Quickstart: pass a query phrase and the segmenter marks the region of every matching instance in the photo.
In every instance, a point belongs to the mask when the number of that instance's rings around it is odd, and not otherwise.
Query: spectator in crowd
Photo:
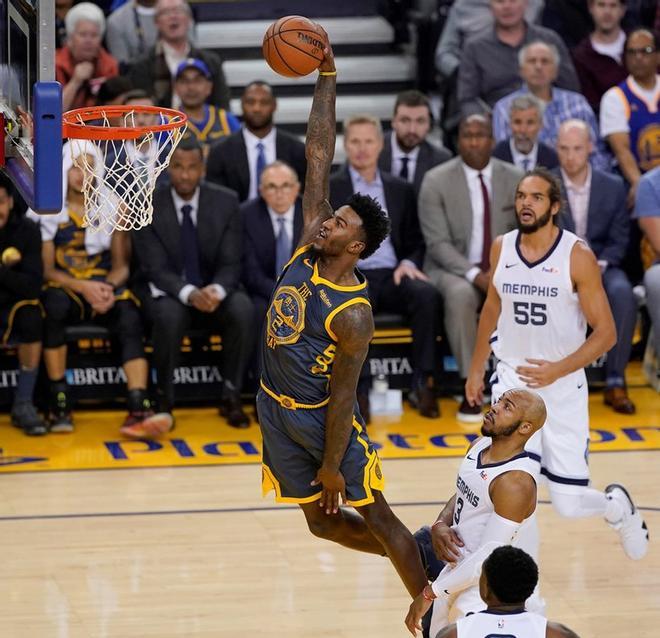
[[[595,29],[579,43],[572,51],[573,60],[580,82],[582,93],[595,113],[599,112],[601,98],[607,89],[618,84],[624,80],[627,74],[623,64],[623,53],[625,34],[620,24],[625,14],[625,0],[589,0],[588,5]]]
[[[634,215],[651,248],[653,262],[646,271],[644,277],[644,283],[647,301],[646,306],[648,310],[653,328],[654,340],[655,367],[645,366],[645,372],[649,381],[656,391],[660,392],[660,166],[645,173],[639,180],[636,196]]]
[[[73,432],[70,394],[65,377],[67,350],[65,333],[67,326],[90,320],[104,325],[116,333],[120,344],[122,366],[127,379],[127,400],[128,414],[121,429],[122,434],[139,438],[160,434],[170,429],[173,422],[165,415],[154,415],[147,392],[148,367],[143,348],[143,330],[137,299],[126,286],[129,277],[130,239],[126,233],[115,231],[111,235],[85,226],[83,220],[86,212],[83,191],[84,172],[81,155],[87,155],[86,162],[93,167],[94,175],[86,177],[99,182],[101,203],[110,211],[118,205],[101,186],[105,169],[101,151],[93,144],[66,143],[63,150],[64,207],[59,214],[47,216],[28,213],[40,224],[44,273],[47,286],[42,298],[45,311],[44,359],[50,386],[49,409],[50,431],[55,432]]]
[[[47,427],[37,412],[33,402],[34,389],[38,375],[42,344],[42,310],[39,300],[43,278],[42,274],[41,243],[38,227],[31,221],[13,211],[13,188],[8,178],[0,174],[0,344],[17,343],[19,374],[11,412],[12,424],[31,437],[47,434]]]
[[[55,17],[56,39],[56,48],[62,48],[66,43],[66,28],[65,19],[66,15],[73,5],[73,0],[55,0]]]
[[[207,156],[210,145],[220,139],[240,129],[240,123],[237,117],[221,107],[208,103],[213,87],[213,79],[209,69],[202,59],[188,58],[180,64],[175,75],[174,90],[181,103],[181,109],[188,117],[187,132],[194,135],[203,147]]]
[[[463,115],[482,112],[491,108],[501,98],[520,87],[520,78],[517,72],[519,51],[526,44],[536,41],[548,42],[556,47],[560,57],[557,85],[568,90],[579,91],[579,83],[569,53],[559,36],[551,30],[527,23],[524,16],[526,0],[490,0],[494,19],[494,27],[472,38],[466,42],[459,69],[457,90],[460,107]]]
[[[192,12],[186,0],[157,0],[155,19],[158,37],[155,45],[149,49],[145,55],[134,61],[128,76],[136,88],[141,88],[154,97],[158,106],[179,108],[181,102],[173,93],[173,79],[180,64],[188,58],[201,59],[210,71],[213,81],[213,88],[208,102],[228,110],[229,106],[229,90],[225,78],[220,57],[215,52],[194,48],[190,40],[190,32],[192,24]]]
[[[170,413],[174,405],[173,373],[179,361],[181,341],[187,326],[211,328],[222,336],[222,356],[220,371],[224,382],[220,404],[221,413],[232,427],[244,428],[249,426],[249,417],[243,410],[240,396],[245,370],[251,354],[255,335],[253,319],[254,310],[249,298],[239,287],[241,266],[242,226],[238,202],[235,194],[223,188],[203,182],[204,170],[203,151],[196,139],[190,135],[181,141],[172,156],[169,167],[171,186],[161,186],[154,192],[154,207],[157,211],[152,224],[134,234],[139,264],[149,284],[151,296],[147,301],[149,315],[153,322],[154,362],[159,381],[160,409]]]
[[[559,53],[553,45],[539,41],[527,44],[520,50],[519,57],[520,75],[523,81],[522,87],[498,101],[493,110],[493,126],[495,139],[499,142],[508,138],[512,133],[509,119],[510,105],[515,98],[523,95],[532,94],[544,103],[543,125],[539,133],[539,140],[551,146],[555,146],[559,127],[564,120],[574,118],[584,120],[590,127],[594,151],[590,159],[594,167],[608,171],[610,167],[610,160],[605,151],[598,148],[599,139],[598,126],[594,113],[584,97],[579,93],[552,86],[557,77],[559,66]]]
[[[610,89],[605,93],[601,102],[600,117],[601,133],[608,143],[614,154],[621,172],[631,187],[628,203],[633,203],[635,190],[642,174],[660,164],[660,152],[658,152],[658,139],[660,139],[660,75],[657,71],[660,60],[657,36],[645,29],[637,29],[628,35],[624,48],[625,61],[629,74],[625,81]]]
[[[278,159],[286,162],[294,168],[300,182],[304,181],[306,165],[304,144],[295,136],[275,126],[272,119],[278,105],[272,88],[268,83],[261,81],[253,81],[244,89],[241,99],[244,128],[221,140],[210,149],[207,165],[207,178],[211,181],[229,188],[237,192],[240,202],[257,197],[261,174],[265,166]]]
[[[462,379],[467,377],[475,344],[477,327],[477,314],[484,300],[491,274],[489,260],[491,243],[494,238],[516,228],[514,201],[515,188],[523,173],[510,164],[491,157],[494,144],[490,119],[484,115],[476,114],[462,119],[459,127],[458,146],[459,156],[429,171],[423,181],[419,198],[419,216],[426,247],[424,270],[441,293],[444,303],[445,330]],[[481,422],[481,406],[471,406],[464,396],[457,415],[458,420],[469,422]]]
[[[451,154],[446,149],[435,146],[426,139],[432,126],[432,116],[430,103],[426,95],[416,90],[409,90],[399,94],[396,99],[391,132],[385,136],[383,149],[378,160],[380,170],[396,175],[413,184],[417,196],[423,177],[427,170],[451,158]]]
[[[509,123],[511,130],[511,134],[509,138],[498,142],[493,152],[494,157],[513,164],[520,169],[526,172],[533,169],[538,165],[551,169],[558,166],[558,159],[555,150],[538,139],[543,122],[543,116],[545,109],[545,104],[532,94],[518,95],[509,104]]]
[[[592,169],[588,160],[591,149],[591,143],[588,126],[583,120],[566,120],[560,127],[557,144],[563,195],[566,204],[560,218],[560,225],[582,238],[593,251],[601,268],[603,285],[609,301],[617,331],[617,341],[608,354],[605,366],[606,386],[604,397],[605,403],[621,414],[633,414],[636,408],[628,395],[625,382],[625,369],[630,358],[633,334],[636,322],[637,308],[630,281],[621,266],[625,256],[630,232],[630,222],[626,206],[626,190],[623,182],[619,176]]]
[[[110,14],[107,21],[106,43],[111,54],[123,65],[130,66],[134,61],[143,56],[157,43],[157,30],[155,22],[156,0],[130,0]]]
[[[379,119],[368,115],[356,115],[344,121],[344,144],[348,164],[330,177],[330,203],[334,210],[338,209],[355,193],[372,196],[387,213],[391,221],[391,231],[372,256],[358,261],[358,267],[367,279],[373,312],[402,312],[409,320],[412,330],[412,352],[413,384],[409,399],[423,417],[436,418],[440,414],[434,388],[435,357],[440,307],[439,295],[422,271],[424,244],[420,230],[414,188],[407,182],[378,169],[378,158],[383,148],[383,134]],[[370,374],[365,365],[358,386],[358,401],[363,419],[369,415],[368,391]]]
[[[445,78],[449,78],[457,72],[461,59],[463,47],[467,39],[493,27],[493,12],[491,11],[490,0],[456,0],[451,6],[435,51],[435,64],[437,69]],[[529,24],[536,22],[543,7],[543,0],[529,0],[525,13],[525,18]]]
[[[261,328],[275,283],[299,242],[303,225],[302,206],[298,176],[291,166],[279,160],[265,167],[261,175],[258,198],[244,202],[241,206],[244,232],[243,281],[255,307],[256,325]]]
[[[124,104],[126,94],[133,90],[134,87],[128,78],[124,76],[114,76],[107,79],[100,85],[97,96],[97,101],[98,105],[119,105]]]
[[[96,93],[105,79],[117,75],[119,70],[117,61],[103,48],[102,41],[105,29],[105,18],[100,8],[90,2],[83,2],[73,7],[66,15],[65,23],[67,36],[66,45],[56,51],[55,60],[56,80],[62,84],[62,107],[64,111],[71,109],[96,105]]]

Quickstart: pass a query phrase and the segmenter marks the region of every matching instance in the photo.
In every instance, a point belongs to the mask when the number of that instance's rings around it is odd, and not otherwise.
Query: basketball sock
[[[36,383],[38,372],[38,367],[30,368],[21,367],[14,399],[14,403],[28,402],[32,402],[34,389]]]
[[[617,520],[621,518],[622,514],[619,503],[612,505],[613,501],[606,496],[605,493],[591,488],[586,488],[582,491],[575,493],[569,493],[553,490],[551,484],[549,487],[553,506],[560,515],[569,518],[581,518],[593,516],[605,516],[609,522],[611,516]]]

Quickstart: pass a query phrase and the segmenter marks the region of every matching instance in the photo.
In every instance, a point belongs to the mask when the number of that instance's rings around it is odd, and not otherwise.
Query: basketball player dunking
[[[460,466],[456,483],[456,490],[432,526],[433,544],[437,557],[447,563],[434,582],[423,590],[411,604],[405,623],[414,637],[426,612],[433,605],[429,635],[435,637],[439,630],[446,626],[452,611],[464,615],[486,609],[479,593],[478,581],[482,563],[494,549],[502,545],[514,544],[535,556],[539,550],[536,518],[538,466],[524,450],[526,443],[545,423],[546,411],[543,401],[536,393],[517,388],[504,393],[485,415],[481,431],[483,437],[472,444]],[[536,595],[530,606],[542,611],[542,602]]]
[[[394,516],[381,492],[384,484],[378,456],[367,436],[356,402],[356,386],[374,329],[364,276],[356,270],[357,261],[373,253],[388,233],[390,221],[374,199],[357,194],[334,213],[328,202],[329,176],[335,145],[336,72],[331,48],[325,32],[319,28],[325,47],[308,124],[306,142],[307,171],[303,201],[304,228],[300,245],[278,279],[266,317],[262,348],[262,380],[256,403],[263,440],[263,491],[275,490],[277,502],[299,503],[312,534],[357,550],[389,557],[413,598],[427,585],[417,546],[408,529]],[[358,513],[339,507],[341,501],[355,507]]]
[[[594,254],[576,235],[560,229],[553,223],[562,206],[559,180],[544,168],[536,168],[519,182],[515,198],[518,229],[500,237],[493,243],[491,261],[493,274],[480,319],[476,345],[466,386],[466,397],[474,404],[482,401],[484,369],[491,347],[498,361],[492,392],[494,400],[507,389],[525,385],[537,391],[545,401],[549,419],[542,431],[531,439],[526,450],[540,462],[542,474],[547,478],[552,503],[560,515],[571,518],[601,515],[619,534],[625,552],[631,559],[640,559],[647,553],[648,537],[646,526],[625,488],[613,483],[603,492],[590,488],[587,458],[589,437],[588,392],[584,367],[610,349],[616,340],[615,326],[601,280],[601,273]],[[593,331],[585,339],[587,323]]]

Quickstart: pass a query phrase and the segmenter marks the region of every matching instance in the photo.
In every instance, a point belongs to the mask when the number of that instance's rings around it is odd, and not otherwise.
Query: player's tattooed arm
[[[329,513],[338,511],[340,494],[345,502],[345,483],[340,471],[341,463],[345,454],[352,428],[357,384],[374,330],[373,318],[370,306],[360,303],[348,307],[335,316],[331,324],[331,328],[337,339],[336,351],[330,382],[330,398],[326,414],[325,429],[325,445],[322,465],[315,480],[323,485],[323,492],[320,504]]]
[[[307,128],[305,152],[307,161],[307,168],[303,198],[304,230],[301,239],[300,246],[308,243],[314,239],[322,223],[331,216],[333,211],[328,200],[329,194],[329,176],[335,149],[336,133],[336,116],[335,112],[336,90],[336,75],[319,75],[316,84]],[[324,61],[319,69],[325,73],[334,73],[334,59],[327,35],[319,26],[320,34],[326,44],[324,51]]]

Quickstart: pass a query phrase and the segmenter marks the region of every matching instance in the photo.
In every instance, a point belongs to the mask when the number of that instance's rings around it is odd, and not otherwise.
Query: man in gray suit
[[[445,311],[445,329],[452,352],[456,358],[461,378],[467,378],[476,338],[478,312],[484,300],[490,278],[490,245],[494,238],[515,228],[516,224],[514,197],[516,185],[524,174],[512,165],[491,157],[494,144],[490,119],[486,115],[476,114],[462,119],[459,127],[458,146],[459,156],[428,171],[422,183],[419,199],[419,218],[427,249],[424,270],[443,296]],[[477,422],[481,421],[481,406],[472,406],[464,397],[456,417],[462,422]]]
[[[395,102],[391,132],[385,135],[383,148],[378,159],[379,169],[400,177],[412,184],[417,197],[424,175],[429,169],[450,159],[452,155],[447,149],[434,145],[426,139],[432,127],[432,114],[429,98],[418,90],[407,90],[398,94]]]

